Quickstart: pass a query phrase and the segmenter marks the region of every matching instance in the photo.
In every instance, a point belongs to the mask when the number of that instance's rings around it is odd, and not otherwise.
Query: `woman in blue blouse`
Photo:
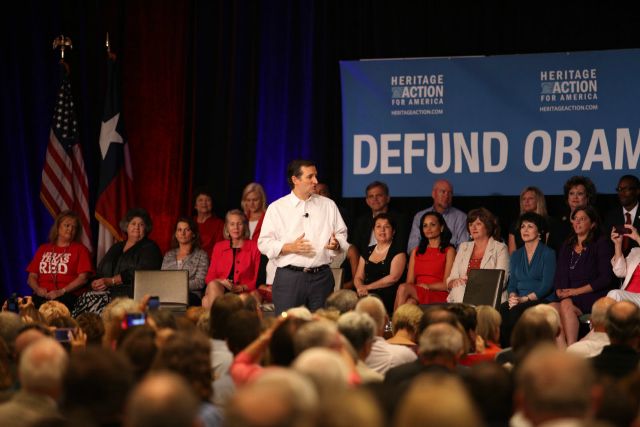
[[[507,289],[508,293],[508,301],[502,304],[500,310],[503,320],[501,326],[501,344],[504,349],[510,345],[511,332],[515,324],[526,309],[543,302],[548,298],[553,296],[553,284],[556,265],[555,251],[542,243],[541,237],[545,236],[547,228],[545,219],[539,214],[532,212],[528,212],[520,215],[517,228],[524,244],[512,254],[510,261],[510,276]]]

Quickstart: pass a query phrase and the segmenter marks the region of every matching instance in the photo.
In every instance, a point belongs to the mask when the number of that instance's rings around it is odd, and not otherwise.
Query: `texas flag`
[[[119,226],[128,209],[133,206],[133,180],[130,155],[121,114],[120,82],[115,55],[110,54],[108,61],[108,77],[106,97],[99,142],[101,153],[100,177],[95,212],[95,216],[99,223],[99,231],[97,251],[97,257],[98,263],[115,240],[123,240],[124,235]]]

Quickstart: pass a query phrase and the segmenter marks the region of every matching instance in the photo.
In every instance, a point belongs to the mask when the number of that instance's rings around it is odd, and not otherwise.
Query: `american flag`
[[[50,134],[42,176],[40,195],[41,199],[54,218],[62,211],[71,209],[76,212],[80,217],[82,232],[82,243],[92,252],[90,221],[88,205],[88,182],[79,141],[78,124],[75,112],[75,105],[72,98],[71,85],[66,64],[61,64],[61,84],[57,95]]]

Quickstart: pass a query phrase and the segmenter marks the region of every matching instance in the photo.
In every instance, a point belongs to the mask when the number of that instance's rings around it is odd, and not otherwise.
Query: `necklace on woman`
[[[578,253],[574,250],[571,251],[571,252],[569,264],[569,268],[570,270],[574,270],[578,262],[579,262],[581,258],[582,252]],[[574,255],[575,254],[578,256],[574,257]]]
[[[379,254],[383,254],[387,252],[390,246],[390,244],[388,245],[383,249],[379,249],[379,244],[376,244],[375,248],[374,246],[374,252]]]

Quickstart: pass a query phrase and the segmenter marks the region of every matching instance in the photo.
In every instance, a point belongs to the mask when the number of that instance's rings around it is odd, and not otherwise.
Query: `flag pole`
[[[53,42],[53,49],[60,49],[61,62],[64,62],[65,52],[66,49],[73,49],[72,40],[68,37],[63,36],[65,35],[60,35],[60,36],[54,39]]]

